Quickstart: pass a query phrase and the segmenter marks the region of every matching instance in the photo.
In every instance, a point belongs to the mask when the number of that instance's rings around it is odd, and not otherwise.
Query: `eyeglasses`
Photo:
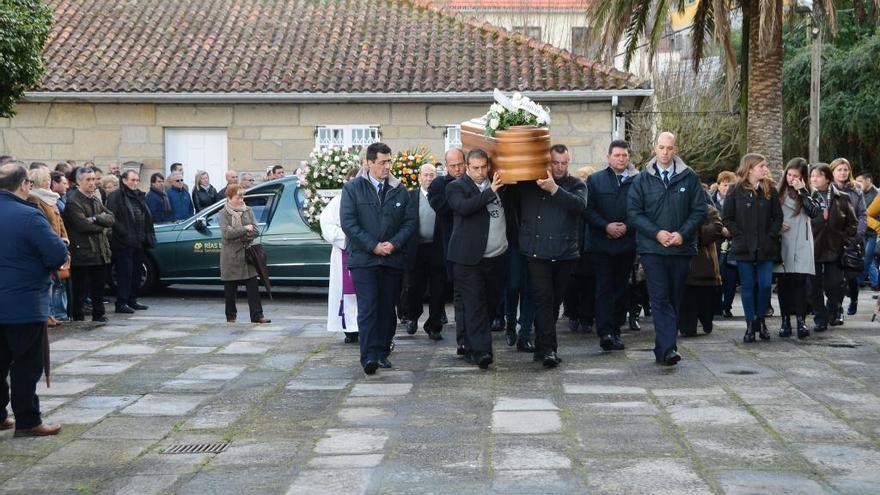
[[[171,182],[177,183],[180,183],[184,181],[182,180],[175,180]]]

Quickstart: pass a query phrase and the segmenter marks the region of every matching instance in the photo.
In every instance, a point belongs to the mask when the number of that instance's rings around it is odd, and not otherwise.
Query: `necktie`
[[[384,202],[386,190],[385,183],[383,182],[378,185],[378,197],[379,195],[380,202]]]
[[[623,178],[623,176],[621,175],[617,175],[618,186],[621,186]]]
[[[669,175],[668,177],[669,172],[668,170],[664,170],[663,172],[662,170],[663,180],[662,178],[664,185],[668,187],[669,183]]]

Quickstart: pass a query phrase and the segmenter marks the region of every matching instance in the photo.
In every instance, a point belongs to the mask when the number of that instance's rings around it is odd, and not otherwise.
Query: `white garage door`
[[[224,175],[227,170],[227,129],[165,128],[165,170],[166,174],[170,173],[171,164],[177,162],[182,163],[184,167],[184,180],[192,191],[194,184],[194,178],[197,170],[203,170],[208,172],[212,183],[218,191],[225,186],[225,179]]]

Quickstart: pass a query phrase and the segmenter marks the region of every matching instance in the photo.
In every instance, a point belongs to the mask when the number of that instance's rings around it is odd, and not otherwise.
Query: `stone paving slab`
[[[880,327],[861,314],[825,335],[802,342],[778,339],[748,345],[741,343],[742,318],[718,321],[713,335],[678,340],[684,361],[672,369],[654,364],[651,319],[642,319],[642,332],[624,332],[625,352],[601,352],[594,335],[571,334],[563,318],[558,327],[561,367],[549,371],[504,344],[502,334],[492,334],[496,365],[483,372],[455,355],[453,325],[446,326],[444,342],[399,334],[390,369],[367,378],[358,365],[358,348],[323,330],[326,294],[281,295],[263,306],[276,325],[224,324],[222,317],[222,292],[201,288],[168,290],[183,297],[144,298],[151,309],[132,318],[114,315],[109,326],[68,325],[51,334],[55,360],[52,388],[38,385],[45,421],[63,423],[61,436],[41,439],[12,439],[12,432],[0,432],[0,493],[319,493],[446,494],[591,493],[604,494],[876,493],[880,478]],[[170,445],[230,442],[222,454],[163,454]],[[864,293],[861,307],[870,308],[870,294]],[[191,317],[194,306],[208,318]]]

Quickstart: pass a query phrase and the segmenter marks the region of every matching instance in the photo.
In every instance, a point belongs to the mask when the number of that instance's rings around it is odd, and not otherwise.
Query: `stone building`
[[[187,182],[192,182],[196,168],[210,171],[213,184],[223,184],[222,172],[229,168],[262,173],[269,165],[282,164],[291,171],[318,145],[364,145],[379,139],[396,148],[425,144],[438,155],[458,141],[458,123],[485,114],[494,88],[523,92],[551,109],[553,140],[571,145],[575,164],[599,163],[611,138],[624,135],[624,125],[617,112],[640,106],[653,90],[629,74],[529,38],[464,17],[424,0],[193,0],[186,2],[143,0],[137,2],[49,0],[56,20],[45,55],[48,69],[39,87],[29,91],[13,119],[0,119],[0,152],[26,161],[93,160],[100,166],[110,162],[138,161],[144,164],[143,172],[166,171],[173,161],[184,162]]]

